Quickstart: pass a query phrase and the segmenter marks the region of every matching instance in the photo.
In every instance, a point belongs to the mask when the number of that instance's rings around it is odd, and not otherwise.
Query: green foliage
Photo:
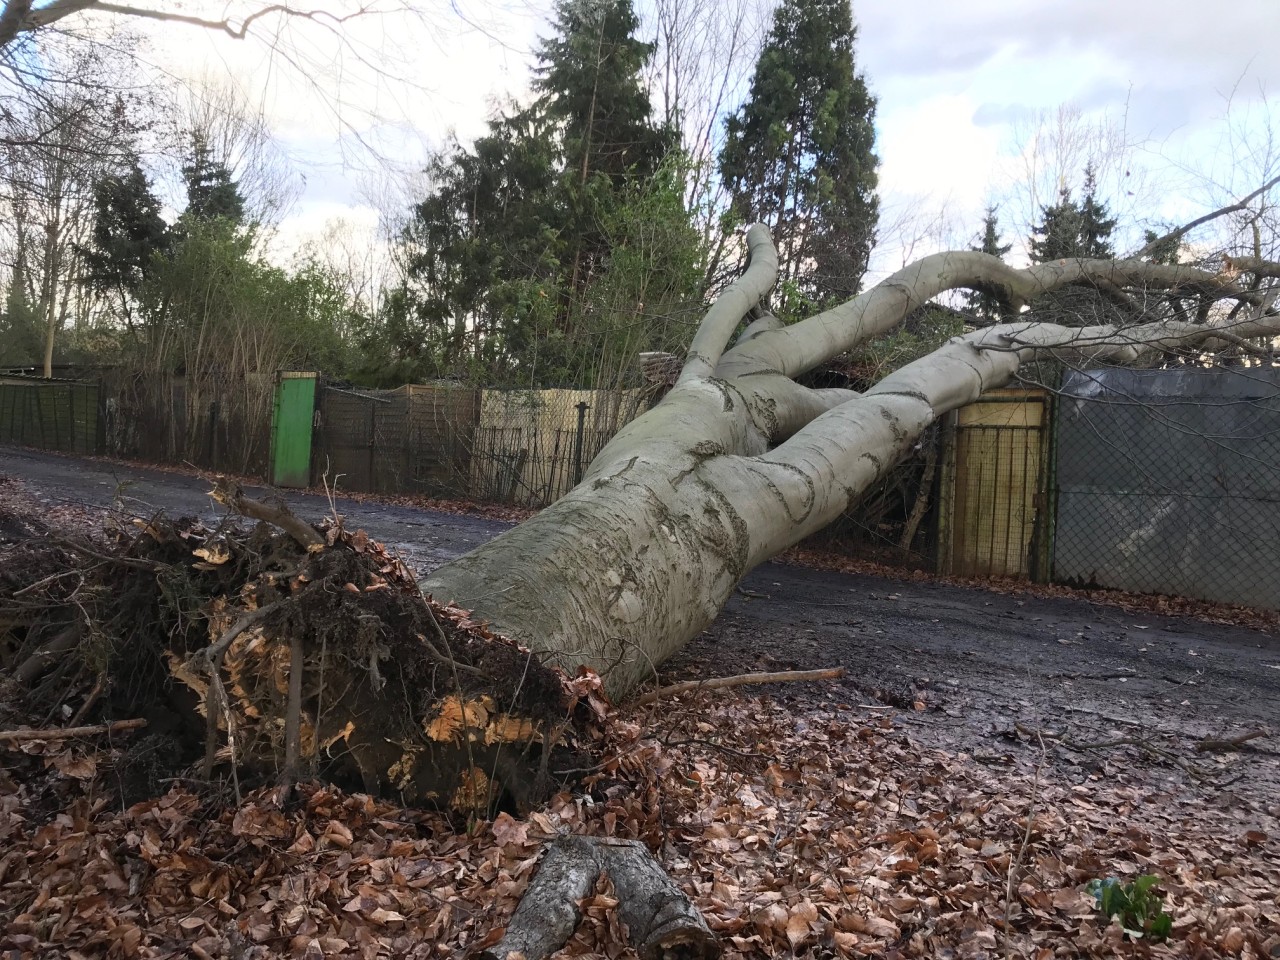
[[[1012,244],[1001,244],[998,223],[998,208],[990,205],[986,211],[983,223],[983,230],[977,244],[969,249],[1003,259],[1012,248]],[[1003,313],[1003,305],[999,297],[982,290],[970,290],[964,294],[965,309],[978,320],[987,323],[994,323],[999,321]]]
[[[1108,259],[1115,255],[1109,239],[1118,222],[1109,216],[1106,204],[1098,198],[1094,171],[1091,165],[1086,167],[1084,179],[1084,199],[1078,204],[1072,197],[1070,188],[1063,184],[1056,204],[1042,208],[1042,222],[1034,227],[1030,247],[1031,260],[1038,262],[1081,258],[1088,259]],[[1037,319],[1069,325],[1077,325],[1108,322],[1111,318],[1110,309],[1091,287],[1078,286],[1064,288],[1036,299],[1032,305]]]
[[[44,323],[37,305],[29,301],[25,287],[25,278],[20,266],[15,268],[13,278],[6,293],[3,312],[0,312],[0,355],[4,355],[6,365],[31,365],[41,362],[43,354]]]
[[[1095,173],[1091,165],[1085,169],[1084,198],[1078,205],[1072,197],[1070,187],[1064,184],[1059,191],[1058,203],[1041,208],[1043,220],[1033,230],[1031,245],[1031,259],[1036,262],[1078,258],[1107,259],[1115,255],[1109,239],[1118,221],[1108,216],[1107,205],[1098,199]]]
[[[1157,232],[1148,228],[1144,233],[1144,245],[1154,245],[1147,256],[1150,261],[1158,264],[1173,265],[1178,263],[1179,258],[1180,244],[1178,238],[1167,238],[1167,231]]]
[[[137,328],[131,345],[134,358],[160,372],[218,376],[268,375],[287,367],[342,370],[344,352],[341,333],[346,309],[341,291],[320,269],[306,266],[292,275],[259,259],[252,251],[252,242],[227,219],[190,221],[169,252],[157,255],[139,293],[144,321]]]
[[[674,133],[652,124],[650,98],[640,79],[656,47],[634,36],[639,24],[630,0],[559,0],[556,6],[555,36],[541,43],[535,89],[541,96],[540,106],[560,130],[564,171],[581,182],[601,173],[616,183],[631,176],[648,176],[655,172],[674,141]]]
[[[154,257],[167,251],[171,240],[168,227],[160,214],[161,205],[135,154],[129,158],[122,171],[101,177],[93,186],[95,216],[91,245],[80,251],[84,268],[81,281],[99,292],[118,292],[122,297],[135,297],[148,274]]]
[[[586,385],[618,370],[617,353],[635,342],[662,341],[667,319],[652,309],[695,294],[690,281],[702,256],[683,203],[683,168],[673,152],[674,133],[656,125],[640,75],[654,48],[633,36],[638,25],[630,0],[563,0],[557,5],[556,34],[540,46],[536,102],[523,109],[510,108],[489,122],[489,131],[468,150],[455,142],[428,164],[430,191],[417,205],[400,241],[408,281],[384,299],[374,323],[364,332],[364,375],[373,376],[378,365],[415,373],[415,379],[450,377],[526,386]]]
[[[187,194],[187,206],[183,219],[209,220],[222,219],[239,226],[245,220],[245,203],[230,170],[223,161],[215,157],[212,150],[202,135],[197,134],[192,137],[191,150],[182,168]]]
[[[739,222],[762,222],[770,227],[780,254],[781,280],[795,283],[795,295],[821,305],[856,294],[874,241],[878,214],[876,157],[873,151],[875,101],[854,66],[855,31],[849,0],[785,0],[775,11],[773,24],[756,65],[748,100],[727,122],[727,139],[720,158],[721,177],[733,193],[733,210]]]
[[[1163,911],[1163,898],[1153,890],[1160,880],[1153,875],[1143,875],[1128,883],[1112,878],[1091,880],[1086,890],[1097,900],[1099,913],[1106,919],[1118,918],[1126,934],[1136,939],[1144,937],[1157,942],[1167,939],[1172,929],[1173,917]]]

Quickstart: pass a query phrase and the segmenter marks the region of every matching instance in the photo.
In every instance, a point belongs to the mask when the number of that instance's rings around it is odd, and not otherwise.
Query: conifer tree
[[[205,221],[220,219],[237,226],[242,225],[245,217],[245,202],[226,163],[215,156],[205,138],[198,133],[193,136],[191,152],[182,170],[187,192],[187,207],[184,216]]]
[[[1081,217],[1079,208],[1072,197],[1070,187],[1064,184],[1060,188],[1057,203],[1041,207],[1042,221],[1033,227],[1033,235],[1030,242],[1030,256],[1033,262],[1041,262],[1078,257],[1080,252]]]
[[[978,238],[978,244],[969,248],[1002,259],[1012,250],[1012,244],[1001,244],[998,223],[998,208],[993,205],[987,207],[984,218],[982,235]],[[970,290],[965,295],[966,310],[981,321],[988,323],[998,322],[1002,315],[1002,305],[1000,300],[991,294],[980,290]]]
[[[435,375],[477,373],[493,384],[514,373],[523,383],[560,384],[582,379],[577,358],[598,354],[603,329],[589,328],[596,314],[584,308],[588,290],[609,271],[620,213],[636,202],[637,190],[666,188],[666,162],[677,137],[655,121],[641,75],[654,47],[635,38],[638,23],[630,0],[561,0],[556,7],[555,34],[540,45],[534,103],[502,112],[470,150],[458,144],[435,158],[428,169],[432,190],[416,207],[404,237],[411,286],[397,302],[397,329],[418,329],[430,344],[421,354],[439,361]]]
[[[1118,221],[1110,216],[1105,203],[1098,198],[1095,171],[1091,163],[1084,169],[1084,201],[1078,204],[1072,196],[1070,188],[1064,183],[1060,190],[1057,204],[1042,207],[1042,221],[1034,227],[1030,245],[1030,255],[1033,262],[1075,259],[1107,259],[1115,256],[1109,240]],[[1040,315],[1059,323],[1068,324],[1102,322],[1100,301],[1085,291],[1067,287],[1039,299],[1036,309]]]
[[[94,185],[95,219],[91,244],[80,252],[84,268],[83,281],[96,290],[118,294],[127,318],[131,313],[131,302],[145,281],[155,256],[168,250],[171,240],[168,226],[160,215],[161,203],[154,193],[136,154],[127,159],[123,171],[105,176]]]
[[[1080,207],[1080,234],[1079,238],[1080,256],[1090,259],[1109,259],[1115,256],[1115,251],[1109,239],[1117,224],[1117,219],[1109,216],[1106,204],[1098,199],[1097,194],[1096,171],[1091,163],[1086,166],[1083,193],[1083,200]]]
[[[873,150],[875,101],[855,68],[854,51],[856,36],[849,0],[782,0],[758,61],[747,101],[727,122],[727,140],[720,159],[721,176],[732,191],[735,216],[742,222],[761,222],[770,227],[780,254],[780,282],[792,285],[801,296],[818,303],[847,298],[857,292],[873,244],[878,214],[876,160]]]

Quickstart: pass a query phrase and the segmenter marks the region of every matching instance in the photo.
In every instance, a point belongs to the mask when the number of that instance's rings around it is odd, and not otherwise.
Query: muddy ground
[[[1065,779],[1120,778],[1216,798],[1223,808],[1239,804],[1268,819],[1280,816],[1280,638],[1271,632],[1189,618],[1138,614],[1086,598],[1060,599],[883,577],[841,574],[773,563],[751,573],[716,625],[663,667],[663,681],[762,670],[844,666],[848,679],[825,686],[777,686],[776,697],[797,707],[844,704],[861,713],[891,710],[922,744],[970,756],[982,764],[1028,770],[1045,758]],[[0,447],[0,473],[23,481],[54,505],[107,506],[117,495],[139,516],[155,511],[215,517],[221,509],[207,497],[208,481],[177,473]],[[419,572],[425,572],[503,531],[503,522],[380,503],[338,499],[337,506],[349,521],[402,553]],[[1261,729],[1269,732],[1238,750],[1196,750],[1202,738],[1226,739]],[[289,493],[286,499],[297,513],[313,519],[331,509],[325,498]]]

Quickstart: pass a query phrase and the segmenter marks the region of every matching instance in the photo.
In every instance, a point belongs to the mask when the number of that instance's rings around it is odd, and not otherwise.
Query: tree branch
[[[1250,202],[1280,184],[1280,176],[1277,176],[1240,200],[1197,218],[1174,230],[1149,242],[1131,255],[1130,259],[1138,259],[1149,254],[1158,247],[1169,242],[1175,242],[1197,227],[1226,215],[1246,209]]]
[[[749,265],[746,271],[720,295],[702,320],[690,346],[686,361],[677,381],[678,385],[712,376],[732,333],[745,315],[755,307],[776,281],[778,268],[778,254],[766,227],[756,224],[749,229],[746,237],[749,254]]]
[[[745,685],[757,685],[781,682],[839,679],[846,674],[843,667],[800,671],[787,671],[767,673],[756,673],[701,680],[684,681],[644,693],[631,703],[636,707],[647,705],[661,699],[687,693],[732,688]]]
[[[272,15],[312,21],[327,21],[329,25],[335,27],[371,11],[367,4],[350,13],[341,15],[320,9],[296,9],[286,4],[269,4],[247,15],[237,25],[229,19],[210,19],[176,12],[96,0],[56,0],[42,7],[33,9],[30,0],[11,0],[0,14],[0,49],[13,41],[19,34],[35,31],[80,12],[101,13],[176,23],[222,32],[235,39],[244,39],[255,22]]]
[[[271,505],[247,497],[237,482],[225,476],[218,476],[214,488],[210,493],[211,497],[243,516],[269,523],[281,529],[309,550],[323,547],[325,540],[312,526],[292,513],[283,505]]]
[[[96,725],[76,727],[37,729],[21,729],[0,732],[0,741],[12,743],[39,740],[60,740],[73,738],[111,734],[139,729],[147,726],[148,720],[141,718]]]

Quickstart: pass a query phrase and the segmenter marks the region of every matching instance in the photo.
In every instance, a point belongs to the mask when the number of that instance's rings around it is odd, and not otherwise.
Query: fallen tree
[[[601,685],[616,702],[629,698],[663,661],[712,622],[747,571],[832,521],[907,452],[938,417],[1013,379],[1024,364],[1043,358],[1142,363],[1181,353],[1200,361],[1216,350],[1273,361],[1280,316],[1273,308],[1280,265],[1258,257],[1230,260],[1222,271],[1145,261],[1062,261],[1018,269],[979,253],[937,253],[905,268],[847,303],[787,327],[760,306],[776,277],[777,256],[766,230],[755,226],[747,233],[750,265],[704,317],[674,388],[652,411],[625,427],[591,464],[579,486],[542,513],[415,584],[402,564],[336,518],[317,527],[220,482],[214,493],[236,513],[259,522],[251,529],[155,519],[115,529],[105,543],[46,540],[0,577],[0,655],[7,669],[0,701],[44,700],[79,724],[102,692],[131,718],[149,682],[168,692],[156,715],[199,717],[205,778],[218,767],[292,779],[312,771],[382,793],[484,813],[501,803],[527,809],[552,785],[593,766],[574,756],[600,749]],[[533,960],[556,948],[578,920],[574,901],[607,873],[623,899],[637,948],[645,955],[713,956],[717,946],[694,909],[635,843],[560,843],[505,932],[495,931],[493,956],[520,951]],[[894,326],[931,299],[952,290],[977,287],[1000,297],[1012,320],[954,338],[937,351],[891,374],[865,393],[804,387],[796,378]],[[1022,312],[1039,297],[1072,285],[1097,290],[1117,322],[1074,327],[1040,322]],[[58,736],[46,729],[11,731],[13,743]],[[66,690],[98,679],[71,711]]]
[[[1230,260],[1222,271],[1139,260],[1050,262],[1019,270],[980,252],[939,253],[912,264],[844,304],[787,327],[760,306],[775,279],[778,258],[765,228],[748,230],[749,266],[705,314],[675,386],[653,410],[626,426],[599,454],[574,490],[535,517],[433,573],[420,583],[424,593],[461,606],[570,674],[586,666],[602,675],[610,697],[625,700],[667,658],[710,624],[749,570],[830,523],[915,445],[924,430],[939,417],[1012,380],[1023,365],[1042,358],[1146,364],[1176,353],[1200,355],[1222,350],[1273,357],[1280,320],[1262,280],[1280,276],[1280,265],[1258,257]],[[964,287],[981,289],[1000,298],[1013,320],[956,337],[939,350],[890,374],[865,393],[804,387],[796,378],[869,339],[882,335],[933,298]],[[1118,322],[1076,327],[1019,318],[1038,298],[1070,286],[1094,289]]]

